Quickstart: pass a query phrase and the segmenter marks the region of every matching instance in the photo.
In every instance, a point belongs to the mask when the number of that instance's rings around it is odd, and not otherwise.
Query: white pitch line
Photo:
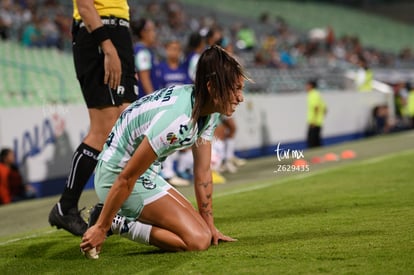
[[[12,243],[20,241],[34,238],[45,235],[55,232],[57,231],[55,230],[51,230],[49,231],[43,232],[20,238],[19,238],[8,240],[4,242],[0,242],[0,246],[1,246]]]
[[[414,149],[411,149],[407,150],[399,152],[391,153],[387,155],[377,157],[364,160],[362,163],[368,163],[366,164],[376,163],[387,159],[390,158],[400,155],[405,155],[409,154],[414,153]]]

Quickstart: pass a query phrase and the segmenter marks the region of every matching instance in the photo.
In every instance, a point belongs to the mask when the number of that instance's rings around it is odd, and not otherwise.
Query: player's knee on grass
[[[195,232],[190,236],[184,239],[187,246],[187,251],[198,251],[207,250],[210,246],[212,237],[210,232],[208,231],[202,230]]]

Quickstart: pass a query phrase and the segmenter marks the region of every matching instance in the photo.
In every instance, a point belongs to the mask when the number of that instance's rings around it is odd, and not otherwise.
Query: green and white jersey
[[[161,89],[139,99],[126,108],[114,126],[109,136],[99,157],[103,161],[114,167],[124,167],[146,135],[151,146],[160,161],[175,151],[192,146],[199,137],[211,141],[214,134],[214,130],[217,125],[219,114],[215,113],[203,118],[194,126],[192,122],[191,117],[194,101],[193,93],[194,85],[182,85]]]

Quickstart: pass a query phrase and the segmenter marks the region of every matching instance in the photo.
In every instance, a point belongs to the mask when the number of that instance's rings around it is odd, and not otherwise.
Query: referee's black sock
[[[81,143],[74,153],[72,160],[70,172],[68,177],[66,183],[65,187],[59,202],[60,202],[61,210],[65,216],[71,208],[77,208],[80,197],[85,186],[93,172],[96,166],[97,162],[97,158],[100,152],[84,143]]]

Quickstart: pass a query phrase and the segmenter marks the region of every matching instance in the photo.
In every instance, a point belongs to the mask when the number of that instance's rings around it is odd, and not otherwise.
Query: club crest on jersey
[[[170,143],[168,144],[172,144],[175,143],[178,139],[176,135],[172,132],[171,132],[167,134],[167,141]]]
[[[142,182],[143,187],[146,189],[151,190],[155,188],[156,186],[157,185],[148,178],[148,177],[143,176],[141,177],[140,178]]]

